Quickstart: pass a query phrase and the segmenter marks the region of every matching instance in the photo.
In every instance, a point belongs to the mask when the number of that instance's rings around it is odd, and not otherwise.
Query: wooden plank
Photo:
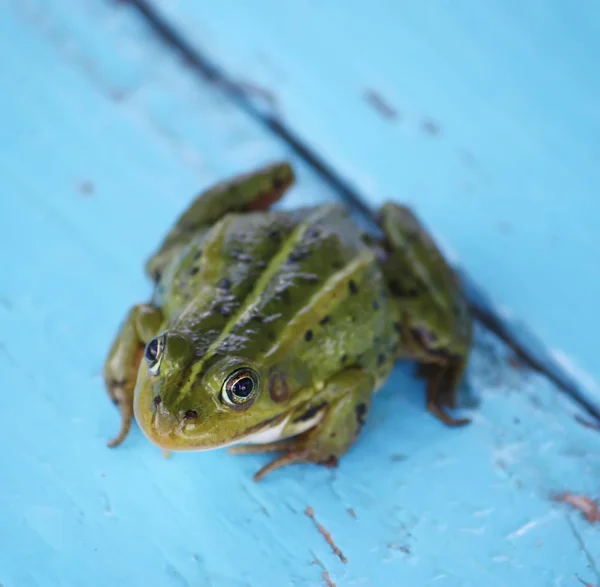
[[[0,396],[0,425],[5,441],[0,467],[5,473],[0,489],[0,581],[4,587],[126,585],[213,586],[314,585],[336,584],[409,585],[576,585],[576,572],[587,581],[600,582],[594,557],[600,546],[598,530],[572,509],[549,500],[550,493],[566,491],[594,496],[600,472],[599,435],[574,421],[575,408],[538,377],[507,366],[501,347],[483,334],[472,367],[473,387],[485,390],[472,427],[458,431],[447,430],[423,412],[423,386],[414,382],[410,365],[398,369],[378,398],[364,434],[337,471],[297,466],[255,485],[249,477],[266,459],[229,457],[222,451],[164,459],[135,429],[125,446],[111,452],[104,445],[117,426],[117,415],[105,396],[99,374],[106,349],[128,305],[150,294],[141,271],[146,254],[199,187],[269,159],[289,156],[287,149],[196,77],[154,40],[131,9],[93,0],[48,3],[5,1],[0,24],[0,78],[3,85],[0,166],[4,179],[0,208],[0,241],[5,278],[0,281],[0,354],[4,391]],[[300,182],[285,205],[294,206],[335,197],[298,160]],[[342,563],[306,512],[309,506],[348,560]]]
[[[598,361],[587,333],[600,327],[596,304],[600,291],[597,267],[600,256],[600,240],[596,236],[600,213],[597,200],[600,117],[595,103],[600,87],[594,64],[600,56],[600,10],[593,0],[580,1],[575,9],[559,0],[502,1],[481,4],[465,1],[430,6],[412,2],[294,2],[227,0],[209,5],[191,0],[152,0],[148,1],[196,47],[225,70],[236,81],[249,88],[262,88],[255,101],[265,94],[271,97],[271,114],[293,130],[376,206],[389,197],[412,204],[464,269],[484,287],[500,307],[544,341],[556,360],[577,378],[590,395],[600,400]]]

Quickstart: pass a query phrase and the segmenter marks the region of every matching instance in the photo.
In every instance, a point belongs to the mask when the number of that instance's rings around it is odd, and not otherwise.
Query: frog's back
[[[296,369],[296,379],[321,380],[347,366],[359,364],[382,369],[382,378],[393,358],[394,336],[386,287],[372,251],[366,245],[345,208],[337,203],[289,212],[277,211],[228,215],[205,234],[201,235],[165,273],[157,290],[173,328],[187,332],[196,341],[196,356],[206,367],[226,354],[243,357],[259,365],[288,363],[286,369]]]

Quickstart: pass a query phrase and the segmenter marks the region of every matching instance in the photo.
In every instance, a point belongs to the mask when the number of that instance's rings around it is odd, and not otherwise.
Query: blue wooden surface
[[[599,582],[600,531],[577,512],[550,501],[551,493],[565,491],[597,497],[600,475],[600,434],[575,422],[576,408],[542,378],[509,366],[502,347],[481,331],[468,378],[481,400],[473,425],[457,432],[443,427],[423,411],[423,390],[408,365],[400,366],[378,397],[362,437],[336,471],[300,466],[283,470],[257,485],[249,479],[264,457],[229,457],[224,451],[176,455],[167,461],[135,429],[125,445],[113,452],[104,445],[118,427],[118,416],[105,395],[99,374],[108,345],[127,306],[150,295],[141,271],[144,257],[195,192],[222,177],[289,154],[287,148],[204,83],[151,36],[136,12],[126,6],[92,0],[3,2],[0,21],[1,149],[0,244],[0,357],[4,391],[0,396],[0,428],[5,447],[0,457],[0,582],[4,587],[125,585],[206,586],[325,585],[324,569],[336,585],[563,586]],[[239,3],[202,3],[202,14],[182,1],[168,5],[181,24],[225,57],[228,65],[262,83],[254,49],[266,39],[261,59],[281,66],[273,81],[287,116],[344,172],[372,194],[374,204],[389,190],[409,197],[464,264],[499,299],[590,372],[594,379],[598,241],[591,229],[600,213],[591,196],[597,181],[594,105],[583,100],[595,82],[578,56],[597,20],[590,10],[552,74],[570,78],[559,97],[549,91],[529,121],[517,116],[540,91],[540,76],[551,74],[544,52],[524,53],[522,70],[499,69],[500,81],[530,70],[501,93],[485,67],[506,32],[501,21],[496,22],[499,41],[485,34],[480,22],[462,42],[480,43],[478,52],[441,36],[443,21],[407,13],[394,37],[385,18],[358,5],[343,11],[331,1],[307,10],[292,2],[296,26],[274,26],[276,4],[262,2],[263,18]],[[421,83],[405,84],[412,70],[401,51],[392,80],[368,53],[399,37],[420,47]],[[405,118],[394,127],[363,106],[362,83],[368,71],[397,100]],[[292,206],[336,197],[298,160],[300,182],[284,205]],[[344,56],[352,17],[375,37],[361,60]],[[420,135],[417,112],[440,118],[444,129],[440,139]],[[342,563],[304,512],[309,505],[349,561]],[[529,19],[514,23],[514,38],[524,50],[536,39]],[[429,85],[427,71],[457,60],[439,92]],[[474,85],[481,109],[486,95],[494,106],[483,111],[467,100],[475,74],[482,79]],[[478,165],[466,172],[457,149],[470,149]],[[575,18],[545,10],[545,25]],[[326,80],[318,55],[339,66]],[[330,35],[312,33],[312,49],[299,30],[312,28]],[[463,193],[456,183],[464,176],[476,193]],[[437,32],[418,42],[425,24]],[[501,96],[513,106],[499,117]],[[514,231],[495,230],[506,221]]]

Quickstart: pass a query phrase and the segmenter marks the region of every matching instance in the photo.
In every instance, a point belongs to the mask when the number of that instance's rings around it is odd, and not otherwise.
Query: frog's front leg
[[[156,252],[146,263],[146,274],[156,283],[166,265],[197,235],[210,227],[228,213],[266,210],[275,202],[279,200],[293,183],[295,178],[291,165],[286,162],[278,162],[250,173],[240,175],[206,190],[195,199],[178,219],[175,225],[166,236]]]
[[[113,402],[119,408],[121,415],[121,429],[117,436],[108,443],[108,447],[116,447],[124,441],[129,432],[133,415],[133,399],[138,369],[144,353],[145,345],[158,333],[163,319],[162,312],[156,307],[146,304],[140,304],[131,308],[112,344],[104,366],[103,375],[107,391]]]
[[[309,413],[312,417],[319,412],[323,414],[313,428],[299,435],[282,441],[259,445],[242,445],[228,450],[232,454],[240,454],[274,452],[284,452],[281,456],[277,457],[254,475],[254,480],[258,481],[271,472],[284,466],[296,463],[313,463],[328,466],[337,466],[339,458],[344,455],[356,439],[365,424],[375,383],[372,376],[359,369],[349,369],[335,376],[326,384],[325,388],[298,412],[292,414],[288,426],[297,426]],[[317,408],[321,407],[321,412]]]

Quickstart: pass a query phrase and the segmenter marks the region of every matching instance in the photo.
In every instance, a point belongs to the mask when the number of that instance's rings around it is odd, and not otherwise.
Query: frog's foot
[[[234,455],[251,454],[260,454],[274,452],[282,452],[283,454],[273,460],[263,467],[253,476],[253,480],[258,482],[268,474],[287,465],[305,463],[309,463],[318,464],[330,467],[338,466],[338,457],[334,455],[330,455],[324,460],[307,446],[307,439],[302,439],[308,435],[304,434],[302,436],[286,440],[260,445],[242,445],[230,448],[227,453]]]
[[[121,414],[121,427],[119,433],[111,440],[107,444],[108,447],[113,448],[121,444],[125,439],[129,433],[133,417],[133,401],[128,398],[133,398],[133,391],[126,381],[113,380],[107,383],[107,390],[114,404],[118,407]]]
[[[337,466],[339,458],[344,455],[358,436],[366,421],[374,384],[372,376],[358,369],[350,369],[335,376],[328,382],[323,391],[313,398],[312,403],[326,401],[328,405],[321,418],[314,427],[297,436],[276,442],[259,445],[241,445],[228,450],[232,454],[251,454],[277,452],[284,452],[258,471],[253,478],[257,482],[269,473],[288,465],[302,463],[312,463],[329,467]],[[304,414],[308,406],[303,406],[300,413]]]
[[[108,394],[121,413],[121,427],[119,433],[107,445],[112,448],[121,444],[127,436],[130,430],[133,417],[133,401],[138,369],[143,356],[145,344],[157,333],[163,316],[158,308],[145,304],[139,304],[130,310],[121,328],[113,342],[104,366],[103,375]]]
[[[466,418],[456,418],[452,416],[445,410],[444,405],[452,408],[456,407],[456,396],[458,384],[456,370],[457,368],[462,370],[461,366],[450,365],[442,366],[435,364],[420,364],[418,370],[418,375],[427,379],[426,403],[428,411],[446,425],[452,427],[460,427],[470,423],[470,419]]]

